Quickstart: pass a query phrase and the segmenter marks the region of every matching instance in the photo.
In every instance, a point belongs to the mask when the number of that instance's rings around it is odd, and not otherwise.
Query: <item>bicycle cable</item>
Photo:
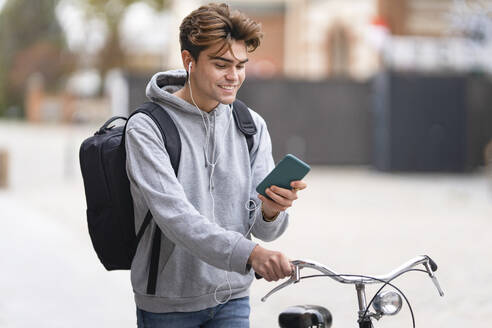
[[[405,271],[404,271],[391,279],[387,281],[377,278],[371,276],[351,274],[319,274],[304,276],[299,278],[299,280],[317,277],[356,277],[372,279],[380,282],[385,283],[384,284],[373,297],[369,303],[366,307],[363,317],[365,317],[367,313],[369,308],[379,291],[383,289],[387,284],[396,290],[402,295],[406,302],[410,312],[412,318],[412,322],[413,328],[416,327],[415,323],[415,319],[414,315],[413,310],[408,299],[405,295],[399,288],[394,285],[389,283],[404,273],[411,271],[419,271],[427,273],[428,272],[423,270],[417,269],[410,269]]]
[[[377,291],[372,298],[368,304],[363,315],[364,316],[366,315],[375,298],[384,287],[386,287],[388,284],[386,281]],[[427,271],[420,269],[409,269],[402,272],[390,280],[388,282],[392,281],[400,276],[405,273],[412,271],[427,273]],[[410,306],[409,307],[410,311],[412,315],[413,327],[414,328],[415,328],[415,321],[413,316],[413,312]],[[408,302],[407,303],[409,306]]]

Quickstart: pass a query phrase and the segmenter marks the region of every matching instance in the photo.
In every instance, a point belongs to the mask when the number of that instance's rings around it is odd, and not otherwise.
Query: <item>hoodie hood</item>
[[[167,106],[195,115],[201,115],[195,106],[180,98],[174,95],[175,92],[184,87],[187,79],[187,72],[183,69],[179,69],[177,70],[172,70],[164,72],[160,72],[153,75],[146,88],[146,96],[152,101]],[[215,112],[218,116],[230,106],[222,104],[220,104],[208,114]],[[207,114],[204,110],[202,114]]]

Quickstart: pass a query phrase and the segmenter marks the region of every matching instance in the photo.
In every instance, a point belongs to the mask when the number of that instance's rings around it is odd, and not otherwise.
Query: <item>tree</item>
[[[55,87],[70,68],[66,46],[64,34],[55,16],[55,9],[59,0],[40,0],[36,1],[26,0],[8,0],[0,14],[0,115],[4,113],[5,109],[11,106],[22,108],[25,83],[32,73],[39,72],[43,74],[47,87]]]
[[[147,4],[155,10],[160,11],[167,7],[169,1],[163,0],[87,0],[83,1],[76,0],[88,17],[102,19],[106,24],[108,32],[106,41],[98,56],[97,65],[103,76],[109,69],[117,67],[124,67],[125,55],[121,46],[120,41],[119,28],[127,8],[131,5],[138,2],[142,2]]]

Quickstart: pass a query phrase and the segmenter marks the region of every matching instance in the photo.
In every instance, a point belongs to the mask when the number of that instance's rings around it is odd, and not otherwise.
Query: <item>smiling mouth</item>
[[[227,85],[219,85],[219,87],[225,90],[231,91],[235,89],[235,86]]]

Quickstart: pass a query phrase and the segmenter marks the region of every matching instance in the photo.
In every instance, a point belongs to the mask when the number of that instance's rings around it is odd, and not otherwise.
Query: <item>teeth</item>
[[[234,89],[234,86],[219,86],[224,89],[230,90]]]

